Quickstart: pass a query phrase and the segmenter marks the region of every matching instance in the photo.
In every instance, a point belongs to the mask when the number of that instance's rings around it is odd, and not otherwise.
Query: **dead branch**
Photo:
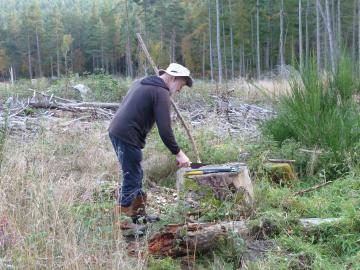
[[[33,92],[34,93],[35,93],[39,94],[45,97],[49,97],[51,101],[51,99],[54,99],[52,98],[57,99],[64,102],[74,103],[78,101],[74,100],[71,100],[59,97],[58,97],[54,95],[53,94],[49,95],[43,92],[41,92],[30,88],[26,90]]]
[[[268,159],[268,162],[275,163],[293,163],[296,161],[294,160],[278,159]]]
[[[293,193],[293,196],[301,196],[306,193],[309,192],[319,189],[332,183],[334,181],[330,181],[317,185],[314,186],[297,192]]]

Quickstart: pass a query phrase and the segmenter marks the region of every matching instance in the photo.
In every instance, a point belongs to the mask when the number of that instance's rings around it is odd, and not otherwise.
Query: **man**
[[[135,223],[139,216],[147,217],[148,221],[154,221],[145,213],[146,199],[146,195],[142,189],[143,171],[140,164],[142,160],[142,153],[141,149],[145,147],[145,139],[155,122],[161,138],[163,142],[176,158],[177,165],[180,167],[186,167],[190,165],[190,160],[179,147],[176,141],[171,127],[170,106],[170,96],[179,91],[186,85],[192,87],[193,81],[190,75],[190,71],[182,65],[175,63],[171,63],[167,69],[159,71],[159,76],[150,76],[138,81],[134,82],[121,104],[109,126],[109,135],[122,169],[122,185],[115,212],[115,218],[120,214],[132,217]],[[136,225],[128,222],[123,222],[119,225],[123,229],[132,228]]]

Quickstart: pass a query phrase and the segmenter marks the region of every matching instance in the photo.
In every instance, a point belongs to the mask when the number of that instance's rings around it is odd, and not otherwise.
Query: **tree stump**
[[[198,175],[185,175],[185,169],[179,169],[177,176],[177,187],[179,198],[183,197],[182,194],[185,193],[185,199],[183,200],[194,203],[201,197],[209,195],[209,191],[217,199],[222,201],[227,199],[230,196],[239,195],[243,197],[242,203],[249,207],[253,204],[254,198],[253,186],[249,174],[247,166],[240,164],[234,164],[239,167],[239,171],[235,172],[229,172],[213,173]],[[201,168],[211,168],[214,166],[205,166]]]

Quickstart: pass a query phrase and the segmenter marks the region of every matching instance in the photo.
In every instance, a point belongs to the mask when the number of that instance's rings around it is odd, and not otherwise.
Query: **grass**
[[[80,123],[75,125],[71,133],[64,132],[60,129],[56,131],[47,131],[32,139],[31,143],[12,136],[8,139],[4,153],[4,165],[1,173],[0,194],[0,216],[7,216],[10,225],[9,230],[14,233],[16,244],[0,251],[1,258],[8,258],[13,266],[20,268],[25,265],[29,268],[101,268],[142,269],[146,263],[150,269],[179,269],[181,261],[169,259],[159,260],[153,258],[148,261],[142,259],[128,257],[125,251],[126,241],[121,237],[115,237],[112,225],[112,211],[113,201],[96,201],[93,196],[98,179],[109,179],[117,181],[118,165],[105,131],[105,126],[99,123],[90,126],[87,136],[83,137],[83,129]],[[256,183],[256,195],[258,199],[255,220],[267,217],[277,222],[281,232],[275,237],[281,251],[271,253],[267,258],[250,264],[249,269],[304,269],[299,266],[305,259],[310,269],[344,269],[352,263],[355,270],[359,263],[359,238],[360,178],[357,170],[353,174],[326,187],[300,197],[292,197],[291,193],[312,184],[311,182],[299,183],[291,189],[272,183],[266,178],[257,178]],[[236,248],[241,248],[241,238],[239,243],[226,244],[227,249],[221,249],[212,255],[199,256],[198,266],[204,268],[231,269],[236,261]],[[344,217],[344,222],[334,226],[326,226],[315,230],[305,231],[296,223],[297,219],[307,217]],[[146,159],[164,152],[159,140],[154,132],[151,138]],[[168,207],[163,214],[163,222],[172,222],[182,216],[181,209]],[[218,219],[227,219],[221,214],[232,205],[219,206],[210,211]],[[217,141],[216,136],[208,135],[213,141]],[[224,152],[224,158],[233,158]],[[170,177],[173,187],[175,178]],[[172,158],[169,163],[174,163]]]
[[[180,269],[184,263],[179,259],[162,258],[129,257],[126,251],[126,240],[114,231],[112,214],[113,198],[99,193],[99,183],[110,183],[118,181],[118,163],[107,135],[105,122],[95,122],[88,124],[79,121],[73,123],[70,130],[63,130],[60,125],[56,128],[42,128],[40,134],[29,136],[25,133],[21,137],[10,133],[4,144],[2,167],[0,171],[0,221],[5,216],[9,225],[4,228],[13,241],[6,247],[0,247],[0,269],[3,262],[19,269]],[[323,161],[319,159],[315,165],[317,173],[311,177],[307,174],[311,156],[300,151],[305,145],[294,139],[288,139],[279,144],[270,139],[248,142],[246,138],[236,137],[218,129],[216,118],[194,130],[194,136],[199,148],[202,161],[210,164],[243,161],[245,152],[255,186],[257,200],[252,222],[257,224],[266,217],[278,227],[277,233],[266,237],[275,241],[279,247],[257,262],[247,262],[245,269],[360,269],[360,184],[360,167],[354,162],[347,174],[326,187],[300,196],[292,196],[293,192],[326,180],[321,172]],[[145,179],[175,188],[175,157],[165,148],[154,128],[148,139],[144,157]],[[235,269],[244,251],[244,240],[235,236],[224,241],[220,248],[208,254],[199,254],[195,269]],[[263,163],[268,158],[296,159],[295,168],[300,179],[290,186],[275,184],[264,172]],[[178,101],[183,107],[212,100],[208,97],[216,90],[205,83],[192,91],[188,91],[179,97]],[[162,205],[162,222],[150,229],[150,233],[167,223],[183,222],[185,205]],[[230,201],[224,204],[208,203],[208,212],[204,220],[227,220],[232,210],[236,209],[235,202]],[[335,217],[342,218],[341,222],[306,230],[298,224],[298,218],[326,218]],[[175,124],[175,135],[182,148],[193,159],[191,147],[179,125]],[[247,95],[240,89],[231,97],[250,101],[251,93]]]
[[[264,133],[270,136],[276,141],[281,143],[287,139],[293,139],[299,142],[305,147],[312,149],[322,149],[322,165],[328,164],[326,167],[329,177],[336,177],[349,170],[349,166],[353,162],[357,162],[356,151],[352,150],[357,147],[360,140],[360,119],[358,111],[358,105],[354,102],[353,97],[357,92],[358,85],[354,78],[352,78],[351,66],[351,62],[347,57],[343,57],[339,64],[336,72],[330,76],[324,78],[318,75],[315,64],[306,69],[302,75],[301,80],[293,78],[290,82],[290,94],[282,96],[278,108],[279,112],[277,117],[270,120],[264,124],[263,129]]]

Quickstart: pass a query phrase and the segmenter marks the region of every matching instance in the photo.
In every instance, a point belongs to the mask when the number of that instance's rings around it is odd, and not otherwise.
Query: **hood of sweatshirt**
[[[149,76],[141,80],[141,84],[146,85],[150,85],[165,88],[167,90],[169,90],[165,83],[160,77],[156,76]]]

